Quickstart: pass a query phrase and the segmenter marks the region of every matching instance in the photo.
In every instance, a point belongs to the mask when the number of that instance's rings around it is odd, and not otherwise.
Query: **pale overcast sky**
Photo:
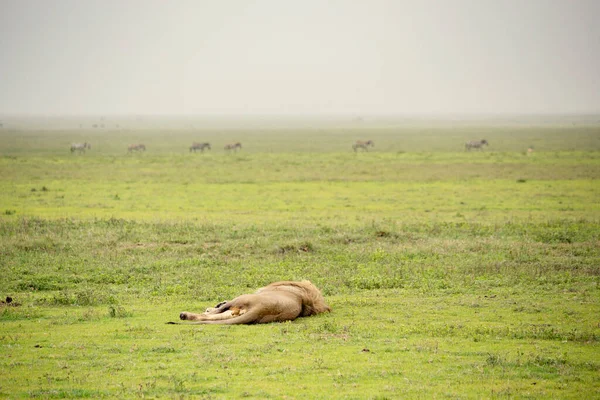
[[[0,114],[346,114],[350,115],[403,114],[576,113],[600,112],[600,0],[442,0],[422,1],[242,0],[237,1],[67,0],[0,0]]]

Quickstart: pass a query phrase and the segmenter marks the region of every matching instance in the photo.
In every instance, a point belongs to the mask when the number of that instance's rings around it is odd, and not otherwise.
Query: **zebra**
[[[242,147],[241,143],[237,142],[236,143],[226,144],[228,145],[224,146],[224,150],[228,151],[228,152],[232,151],[237,152],[237,150],[242,148]]]
[[[145,145],[143,144],[130,144],[128,147],[128,153],[132,153],[134,151],[145,151],[146,149]]]
[[[465,150],[469,151],[474,148],[480,150],[482,150],[484,145],[490,146],[486,139],[483,139],[478,141],[477,140],[473,141],[466,142],[465,145]]]
[[[211,148],[210,143],[204,142],[205,143],[193,142],[189,149],[190,152],[199,150],[203,153],[206,148],[210,150],[211,150]]]
[[[70,149],[71,153],[74,153],[76,150],[79,154],[84,153],[85,153],[86,149],[91,149],[91,144],[90,144],[86,142],[82,143],[72,143]]]
[[[368,151],[368,148],[369,146],[374,147],[374,142],[371,140],[366,141],[362,141],[358,140],[355,144],[352,145],[353,150],[356,152],[359,148],[363,150],[364,151]]]

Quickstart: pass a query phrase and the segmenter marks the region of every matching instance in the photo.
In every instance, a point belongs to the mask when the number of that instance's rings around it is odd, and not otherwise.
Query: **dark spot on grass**
[[[303,252],[312,252],[315,250],[314,245],[310,242],[302,242],[298,243],[282,245],[277,247],[276,252],[280,254],[294,253]]]
[[[13,307],[17,307],[21,306],[21,304],[17,302],[15,302],[11,296],[7,296],[5,300],[4,301],[0,301],[0,305],[2,306]]]
[[[390,237],[391,235],[391,233],[387,231],[379,230],[381,231],[376,231],[375,234],[376,237]]]

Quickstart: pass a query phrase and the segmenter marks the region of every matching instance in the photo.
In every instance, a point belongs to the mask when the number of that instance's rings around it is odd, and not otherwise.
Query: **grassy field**
[[[600,125],[522,125],[422,124],[393,127],[310,128],[279,130],[106,130],[0,131],[0,298],[12,296],[12,304],[0,304],[0,398],[507,398],[600,398]],[[288,323],[233,327],[165,325],[183,311],[197,311],[275,281],[309,279],[321,289],[334,312]],[[482,152],[464,152],[464,141],[486,137],[491,145]],[[187,152],[193,140],[212,142],[213,150],[202,155]],[[368,152],[352,153],[351,144],[358,139],[373,139],[376,146]],[[70,154],[70,142],[90,141],[93,148],[84,155]],[[235,140],[243,143],[242,152],[227,155],[222,146]],[[145,143],[148,150],[140,154],[125,154],[128,143]]]

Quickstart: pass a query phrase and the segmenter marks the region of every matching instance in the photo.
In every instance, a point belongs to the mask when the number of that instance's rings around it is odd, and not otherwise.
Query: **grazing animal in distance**
[[[227,152],[232,152],[230,151],[237,152],[239,148],[240,150],[242,147],[242,146],[240,142],[235,142],[237,143],[233,143],[225,145],[224,148]]]
[[[364,151],[368,151],[368,147],[374,147],[374,143],[372,140],[362,141],[358,140],[354,145],[353,143],[352,147],[355,152],[359,149],[361,149]]]
[[[130,144],[128,147],[128,153],[131,153],[135,151],[146,151],[146,146],[143,144]]]
[[[302,281],[283,281],[272,283],[260,289],[254,294],[245,294],[228,301],[221,302],[213,308],[208,308],[202,315],[183,311],[180,315],[180,320],[191,321],[190,324],[253,324],[290,321],[300,317],[305,317],[331,311],[331,309],[326,303],[319,289],[306,279]]]
[[[211,148],[210,143],[206,142],[202,143],[197,142],[193,142],[189,149],[190,152],[195,152],[198,150],[199,150],[203,153],[205,149],[211,150]]]
[[[527,150],[527,155],[529,156],[533,154],[534,152],[534,148],[533,146],[529,146],[529,148]]]
[[[474,148],[474,149],[483,150],[483,145],[489,146],[489,144],[487,140],[486,139],[482,139],[482,140],[475,141],[477,140],[471,141],[469,141],[465,143],[465,150],[469,151]]]
[[[73,153],[77,151],[79,155],[80,154],[85,153],[86,149],[91,149],[91,144],[86,142],[82,143],[72,143],[70,149],[71,153]]]

